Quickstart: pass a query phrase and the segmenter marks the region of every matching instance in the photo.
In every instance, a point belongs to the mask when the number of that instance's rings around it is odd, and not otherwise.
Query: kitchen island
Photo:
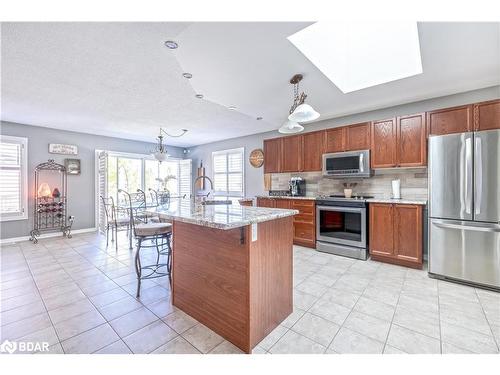
[[[230,205],[195,205],[189,200],[174,200],[168,205],[148,211],[164,220],[173,222],[172,304],[199,321],[247,353],[285,319],[293,310],[292,292],[293,284],[292,276],[293,216],[299,211]]]

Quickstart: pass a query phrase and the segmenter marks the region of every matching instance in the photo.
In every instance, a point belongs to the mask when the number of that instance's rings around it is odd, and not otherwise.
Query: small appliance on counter
[[[303,178],[299,177],[292,177],[289,182],[289,187],[290,195],[293,196],[305,196],[306,194],[306,182]]]

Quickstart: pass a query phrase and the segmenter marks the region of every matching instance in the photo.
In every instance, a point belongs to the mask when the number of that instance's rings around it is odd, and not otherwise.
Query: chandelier
[[[178,135],[171,135],[161,128],[160,127],[160,132],[158,137],[157,138],[157,144],[154,148],[151,153],[154,158],[161,163],[161,162],[166,160],[167,159],[169,155],[168,155],[166,146],[163,142],[164,134],[167,136],[175,138],[183,136],[188,130],[186,129],[182,129],[182,133]]]
[[[304,101],[308,97],[303,91],[299,96],[299,83],[304,77],[300,74],[296,74],[290,79],[290,83],[293,84],[294,92],[294,96],[293,103],[289,111],[288,120],[280,127],[279,132],[286,134],[301,132],[305,128],[298,122],[306,122],[316,120],[320,115],[315,109]]]

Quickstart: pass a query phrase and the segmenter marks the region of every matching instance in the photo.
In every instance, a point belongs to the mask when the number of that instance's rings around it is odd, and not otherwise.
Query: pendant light
[[[315,120],[321,116],[311,105],[304,103],[307,96],[303,91],[299,96],[299,83],[304,77],[300,74],[296,74],[291,78],[290,83],[294,85],[294,102],[289,112],[288,119],[297,123],[300,122],[306,122]]]
[[[158,137],[157,138],[158,142],[154,149],[153,149],[151,153],[154,158],[161,163],[162,162],[164,161],[169,157],[166,146],[163,142],[163,137],[162,133],[170,137],[180,137],[184,135],[188,130],[186,129],[182,129],[182,133],[178,135],[171,135],[161,128],[160,129],[160,133]]]
[[[300,132],[304,130],[304,127],[296,122],[289,120],[288,120],[278,129],[279,133],[286,134],[291,134]]]

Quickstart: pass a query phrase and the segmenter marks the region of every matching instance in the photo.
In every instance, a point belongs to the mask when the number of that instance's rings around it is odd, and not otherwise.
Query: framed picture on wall
[[[65,159],[65,161],[66,173],[70,175],[78,175],[81,173],[80,164],[80,159]]]

